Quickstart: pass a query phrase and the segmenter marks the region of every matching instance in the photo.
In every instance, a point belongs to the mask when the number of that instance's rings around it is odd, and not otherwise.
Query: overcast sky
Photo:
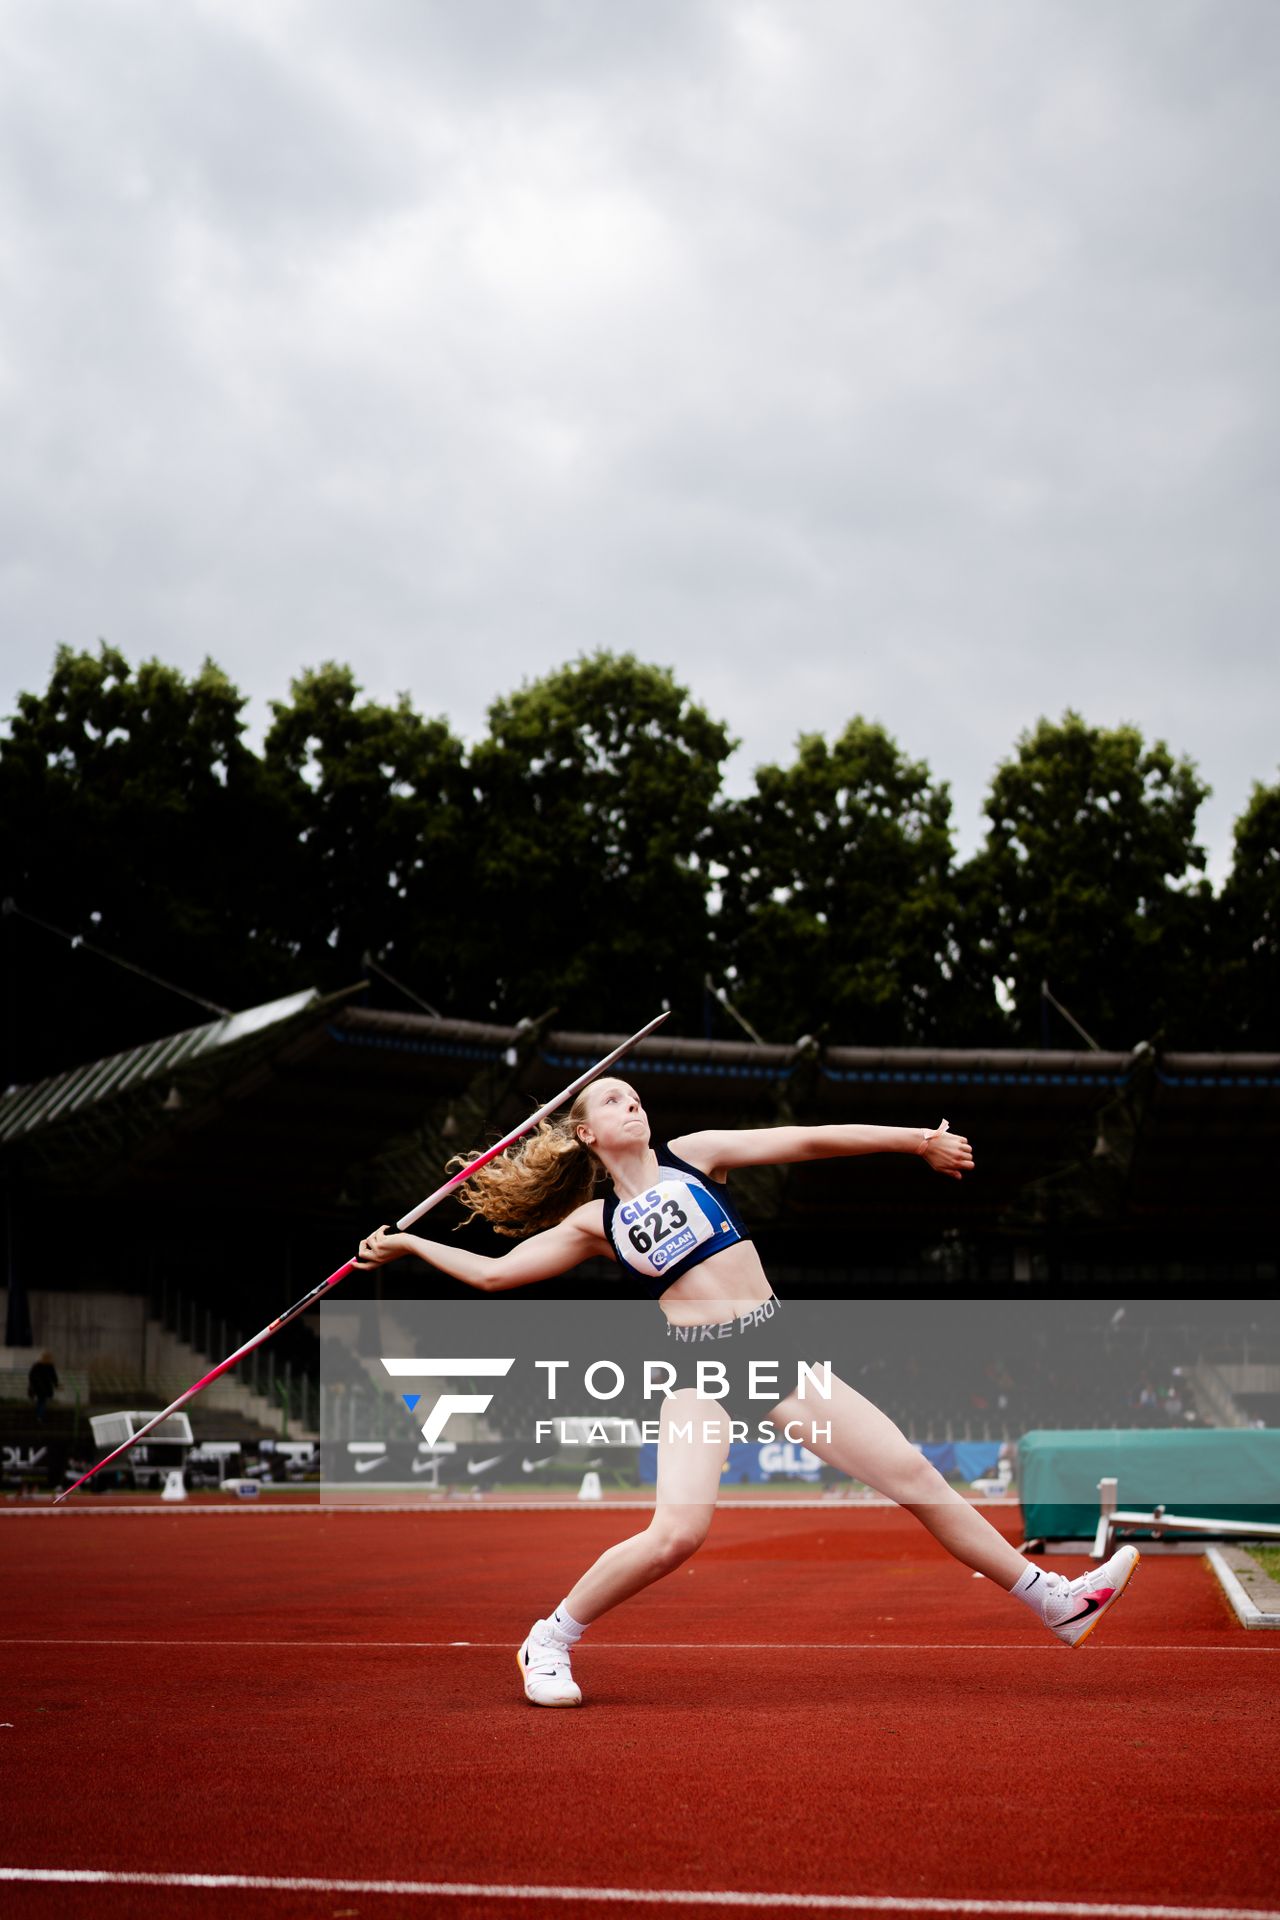
[[[193,670],[209,652],[253,699],[254,731],[298,669],[337,657],[379,698],[402,690],[474,739],[493,697],[597,645],[667,664],[741,740],[730,783],[858,712],[879,720],[952,785],[961,850],[978,843],[986,782],[1024,727],[1073,705],[1098,725],[1130,720],[1194,759],[1215,790],[1200,825],[1220,878],[1236,814],[1280,760],[1280,522],[1277,518],[1279,7],[1274,0],[198,0],[0,0],[0,712],[46,681],[56,644],[112,644]]]

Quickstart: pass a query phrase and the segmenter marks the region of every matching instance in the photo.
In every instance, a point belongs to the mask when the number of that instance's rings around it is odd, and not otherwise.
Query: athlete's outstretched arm
[[[919,1154],[936,1171],[957,1179],[974,1167],[973,1153],[965,1136],[952,1134],[945,1119],[937,1129],[855,1125],[719,1130],[692,1133],[670,1143],[676,1153],[712,1176],[737,1168],[759,1165],[778,1165],[819,1159],[883,1153]]]
[[[603,1232],[603,1206],[599,1200],[585,1203],[559,1223],[516,1244],[509,1253],[497,1256],[482,1255],[451,1243],[429,1241],[412,1234],[380,1228],[361,1242],[356,1270],[368,1270],[410,1254],[460,1282],[483,1292],[510,1290],[561,1274],[586,1260],[609,1251]]]

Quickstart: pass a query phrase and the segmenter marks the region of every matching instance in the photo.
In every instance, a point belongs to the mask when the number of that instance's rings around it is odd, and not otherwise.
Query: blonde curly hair
[[[482,1216],[499,1235],[519,1239],[554,1225],[587,1200],[605,1173],[599,1161],[577,1134],[577,1128],[585,1123],[588,1089],[579,1095],[565,1118],[541,1122],[531,1134],[485,1166],[457,1190],[457,1197],[470,1216]],[[455,1156],[448,1162],[447,1171],[460,1171],[478,1156],[473,1152]]]

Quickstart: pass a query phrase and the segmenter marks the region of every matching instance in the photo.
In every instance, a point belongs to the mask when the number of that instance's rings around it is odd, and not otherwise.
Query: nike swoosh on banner
[[[549,1463],[553,1456],[548,1456],[543,1459],[532,1461],[526,1459],[522,1459],[522,1470],[527,1473],[534,1471],[541,1466]]]
[[[467,1473],[473,1475],[484,1471],[501,1461],[503,1456],[499,1455],[488,1458],[480,1462],[467,1462]]]
[[[385,1454],[366,1460],[358,1460],[354,1462],[355,1470],[357,1474],[367,1473],[385,1464],[387,1457]]]

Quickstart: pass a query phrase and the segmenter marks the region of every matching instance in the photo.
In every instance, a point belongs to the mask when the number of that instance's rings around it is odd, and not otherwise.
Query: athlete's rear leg
[[[962,1562],[1011,1590],[1030,1564],[1001,1535],[936,1469],[885,1413],[833,1373],[830,1400],[822,1398],[814,1385],[806,1382],[806,1393],[789,1395],[769,1416],[776,1429],[791,1421],[803,1429],[803,1444],[822,1459],[887,1496],[912,1513]],[[822,1437],[822,1427],[830,1425],[830,1440]]]
[[[807,1381],[805,1395],[791,1394],[769,1416],[776,1429],[794,1421],[804,1444],[819,1457],[890,1498],[913,1514],[956,1558],[1022,1601],[1060,1637],[1074,1646],[1096,1622],[1094,1616],[1118,1600],[1138,1561],[1134,1549],[1123,1549],[1094,1574],[1074,1583],[1041,1569],[1016,1550],[964,1496],[951,1485],[880,1409],[833,1374],[830,1399],[823,1399]]]

